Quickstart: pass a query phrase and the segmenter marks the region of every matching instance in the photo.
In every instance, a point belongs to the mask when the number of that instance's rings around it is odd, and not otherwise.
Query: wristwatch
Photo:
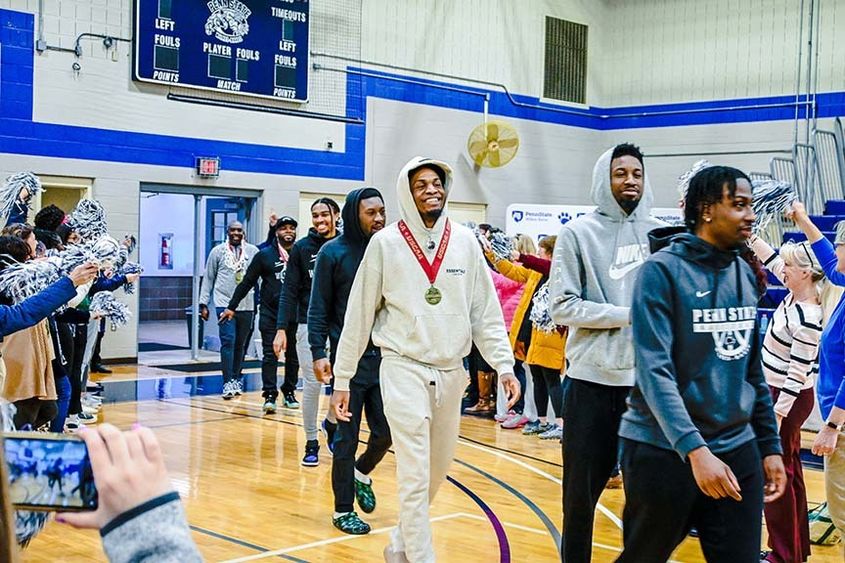
[[[843,424],[837,424],[831,421],[826,421],[826,426],[839,432],[843,429]]]

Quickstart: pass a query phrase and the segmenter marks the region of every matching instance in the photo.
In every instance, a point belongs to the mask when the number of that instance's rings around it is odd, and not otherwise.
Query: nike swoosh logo
[[[618,267],[616,265],[612,265],[609,270],[609,277],[614,280],[619,280],[621,279],[630,272],[636,269],[643,264],[641,260],[636,262],[630,263],[624,266]]]
[[[710,291],[706,291],[704,292],[700,291],[696,291],[696,297],[701,298],[706,296],[712,292]]]

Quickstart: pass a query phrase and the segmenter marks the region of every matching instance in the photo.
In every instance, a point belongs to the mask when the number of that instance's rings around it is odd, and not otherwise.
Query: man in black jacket
[[[697,530],[706,561],[759,562],[762,504],[782,495],[786,479],[781,454],[781,445],[770,394],[762,370],[756,305],[759,296],[754,275],[737,253],[753,231],[752,188],[746,175],[734,168],[714,165],[694,175],[685,199],[685,222],[688,229],[651,231],[652,255],[641,268],[631,307],[637,377],[619,430],[626,502],[624,513],[624,550],[617,562],[667,561],[693,525]]]
[[[369,513],[374,510],[376,502],[369,474],[385,455],[391,443],[390,433],[384,412],[379,384],[380,352],[371,342],[358,364],[357,372],[350,384],[348,407],[349,421],[339,421],[333,444],[332,484],[335,500],[333,523],[336,528],[348,534],[367,534],[371,527],[359,517],[352,507],[356,497],[362,512]],[[385,226],[385,210],[382,195],[377,189],[368,187],[352,191],[347,196],[342,215],[345,233],[324,246],[317,257],[308,315],[308,337],[314,364],[315,376],[324,383],[330,383],[331,369],[342,330],[350,291],[358,269],[371,236]],[[366,413],[370,433],[366,451],[355,461],[362,411]],[[331,345],[331,363],[326,353],[327,338]]]
[[[297,223],[291,216],[281,216],[274,225],[275,238],[274,244],[266,246],[250,263],[243,279],[236,288],[226,310],[222,314],[221,321],[232,319],[239,304],[246,296],[260,278],[259,301],[260,305],[259,330],[261,334],[263,354],[262,359],[262,376],[264,404],[263,409],[266,414],[275,413],[278,394],[276,387],[278,360],[274,350],[273,343],[276,333],[279,298],[285,276],[289,253],[296,238]],[[300,408],[294,393],[298,376],[298,361],[294,364],[295,350],[292,346],[290,351],[285,350],[285,378],[281,388],[286,408]]]
[[[317,415],[319,408],[319,398],[322,386],[315,376],[307,334],[308,313],[314,267],[318,253],[324,244],[336,236],[340,209],[336,202],[329,198],[318,198],[311,206],[312,226],[306,237],[296,242],[291,249],[285,278],[279,301],[274,350],[277,356],[288,347],[286,330],[296,326],[296,347],[303,378],[302,412],[306,443],[302,466],[317,466],[319,462]],[[331,443],[335,425],[331,410],[324,425],[329,445]]]

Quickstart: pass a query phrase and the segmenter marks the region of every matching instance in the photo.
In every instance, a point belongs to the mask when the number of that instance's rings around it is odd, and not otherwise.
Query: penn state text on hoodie
[[[283,284],[278,305],[276,326],[277,330],[283,330],[293,325],[307,323],[313,273],[317,255],[323,245],[331,239],[326,238],[321,235],[312,226],[306,236],[295,243],[290,250]]]
[[[479,244],[471,230],[451,221],[451,238],[435,283],[443,298],[434,306],[426,302],[425,295],[430,285],[427,277],[402,235],[396,222],[371,237],[351,290],[334,369],[336,390],[348,390],[349,382],[354,375],[360,358],[369,345],[371,332],[373,343],[381,349],[382,356],[400,356],[429,367],[444,371],[462,368],[462,357],[468,355],[473,341],[487,362],[500,374],[513,373],[513,358],[500,305]],[[437,249],[429,250],[427,240],[440,241],[447,221],[445,212],[430,230],[426,227],[414,203],[408,172],[427,163],[439,166],[446,175],[444,186],[447,200],[451,190],[452,172],[447,163],[416,157],[406,164],[397,178],[397,195],[400,206],[400,215],[419,244],[428,261],[432,262]]]
[[[343,234],[325,244],[318,254],[314,270],[308,314],[308,337],[314,361],[325,358],[327,337],[331,345],[332,363],[334,363],[352,285],[368,244],[369,239],[361,228],[358,210],[361,200],[373,197],[383,198],[380,192],[374,188],[362,188],[351,191],[347,196],[342,211],[344,230]],[[371,345],[366,352],[373,354],[378,353],[378,349]]]
[[[722,251],[689,232],[678,233],[678,227],[657,230],[652,237],[652,255],[642,268],[634,290],[632,312],[636,358],[636,383],[628,399],[628,408],[623,416],[619,433],[621,437],[676,451],[684,460],[692,450],[705,445],[715,454],[731,451],[753,440],[757,441],[761,457],[782,452],[769,389],[762,370],[756,305],[759,297],[753,272],[735,251]]]
[[[648,232],[666,224],[649,216],[654,196],[646,174],[643,181],[643,192],[637,208],[628,216],[612,195],[610,181],[612,148],[600,156],[594,167],[591,194],[597,210],[565,223],[558,236],[553,257],[550,282],[550,314],[556,324],[570,327],[566,351],[568,363],[567,377],[612,386],[632,386],[634,382],[634,357],[629,310],[636,273],[649,254]]]

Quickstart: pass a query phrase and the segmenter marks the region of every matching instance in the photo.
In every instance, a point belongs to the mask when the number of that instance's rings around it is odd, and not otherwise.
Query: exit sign
[[[218,177],[220,169],[220,159],[216,157],[198,157],[196,160],[196,170],[198,175],[202,177]]]

